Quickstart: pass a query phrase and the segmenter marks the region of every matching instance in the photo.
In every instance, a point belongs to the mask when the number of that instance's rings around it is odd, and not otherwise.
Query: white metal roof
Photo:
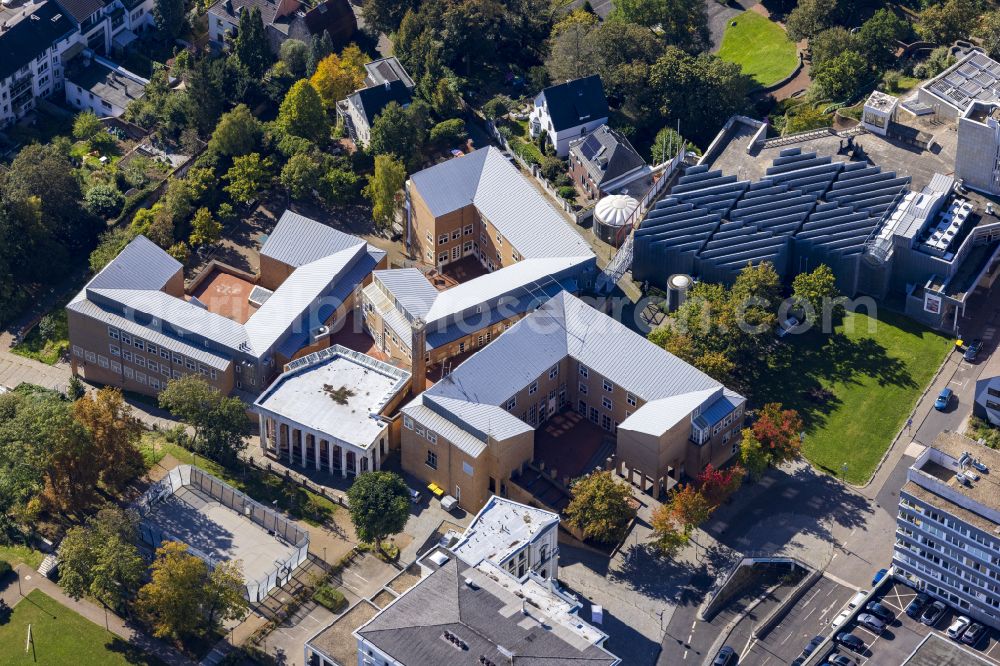
[[[525,258],[585,256],[594,256],[590,246],[555,209],[546,197],[537,189],[494,147],[488,146],[461,157],[451,159],[411,175],[411,181],[434,216],[438,217],[471,204],[479,211],[480,215],[494,225],[502,236]]]
[[[260,255],[270,257],[294,267],[299,267],[357,245],[361,241],[358,237],[342,232],[319,222],[290,211],[286,210],[260,250]]]
[[[511,556],[533,541],[542,531],[559,522],[559,514],[516,502],[493,495],[479,512],[452,550],[458,557],[471,566],[476,566],[485,559],[501,566]]]

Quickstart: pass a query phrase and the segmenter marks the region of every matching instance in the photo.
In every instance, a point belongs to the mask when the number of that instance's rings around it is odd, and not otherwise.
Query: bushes
[[[347,599],[341,591],[329,585],[323,585],[317,589],[314,595],[314,600],[334,613],[340,613],[347,605]]]
[[[5,578],[8,574],[12,572],[12,568],[9,562],[5,560],[0,560],[0,579]]]
[[[519,138],[515,137],[510,139],[509,143],[511,150],[523,160],[530,164],[540,164],[542,159],[542,153],[536,146]]]

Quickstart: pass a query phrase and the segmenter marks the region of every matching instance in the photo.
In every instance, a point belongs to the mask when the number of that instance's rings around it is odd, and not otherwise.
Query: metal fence
[[[136,509],[141,518],[140,529],[141,538],[155,549],[165,540],[174,540],[153,521],[148,518],[154,506],[159,502],[186,487],[191,487],[206,496],[241,515],[268,532],[273,537],[294,547],[295,551],[283,561],[278,562],[263,577],[245,581],[247,598],[251,601],[261,601],[272,588],[284,584],[299,565],[306,560],[308,554],[309,534],[286,517],[254,500],[215,477],[189,465],[182,465],[170,470],[167,476],[149,488],[137,502]],[[204,561],[213,569],[219,562],[212,557],[186,543],[190,552]]]

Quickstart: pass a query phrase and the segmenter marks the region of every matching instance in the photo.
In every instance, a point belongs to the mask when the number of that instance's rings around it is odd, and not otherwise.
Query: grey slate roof
[[[375,60],[365,64],[366,76],[366,84],[369,86],[381,85],[387,82],[398,80],[402,81],[407,88],[412,89],[415,85],[413,81],[397,58],[392,56]]]
[[[549,368],[568,356],[647,402],[620,426],[626,428],[633,419],[645,429],[664,431],[700,405],[713,403],[723,395],[724,388],[720,383],[568,293],[561,292],[466,360],[451,373],[403,409],[406,414],[415,403],[433,410],[482,441],[488,436],[498,439],[506,439],[530,429],[528,425],[502,407],[506,401]],[[742,396],[729,392],[736,402],[742,402]]]
[[[553,129],[557,132],[579,126],[608,116],[609,110],[600,75],[592,75],[546,88],[538,95],[543,98],[552,122]]]
[[[17,10],[19,15],[23,12],[26,16],[15,21],[10,18],[5,19],[11,24],[7,30],[0,34],[0,81],[4,80],[35,59],[61,38],[75,29],[66,14],[55,2],[46,2],[37,6],[22,7]],[[94,0],[98,8],[102,5],[99,0]]]
[[[239,24],[240,9],[250,10],[255,7],[260,10],[263,24],[267,26],[274,23],[280,3],[275,0],[219,0],[208,9],[209,14],[218,16],[232,23]]]
[[[645,161],[635,150],[625,136],[603,124],[587,136],[571,144],[569,153],[581,159],[588,173],[598,186],[612,181],[645,165]]]
[[[553,207],[543,194],[530,184],[512,164],[494,147],[488,146],[461,157],[454,158],[411,175],[411,181],[430,210],[431,214],[437,217],[472,204],[519,252],[523,258],[593,256],[592,250],[586,242]]]
[[[520,600],[511,593],[484,586],[474,589],[464,584],[465,565],[460,568],[457,558],[452,559],[425,578],[358,630],[357,634],[400,663],[409,666],[439,666],[462,663],[475,664],[482,655],[497,665],[512,663],[497,648],[502,647],[513,653],[515,666],[612,665],[619,663],[618,659],[601,647],[572,640],[560,627],[544,626],[522,614]],[[446,629],[466,643],[468,650],[460,650],[441,637]]]
[[[72,17],[78,24],[82,23],[95,13],[103,8],[108,3],[103,0],[54,0],[54,4],[58,5],[62,9],[64,13]],[[50,44],[45,45],[46,49]]]
[[[66,79],[83,89],[92,93],[97,97],[119,107],[123,108],[136,99],[142,98],[148,81],[119,67],[118,70],[113,70],[96,60],[91,61],[85,65],[82,58],[75,58],[66,73]]]

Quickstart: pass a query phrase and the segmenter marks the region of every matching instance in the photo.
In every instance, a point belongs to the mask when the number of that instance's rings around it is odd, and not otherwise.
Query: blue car
[[[872,587],[877,586],[879,582],[883,579],[888,572],[888,569],[883,568],[878,571],[873,578],[872,583]]]
[[[936,410],[943,411],[947,408],[953,395],[952,389],[946,387],[941,391],[934,404]]]

